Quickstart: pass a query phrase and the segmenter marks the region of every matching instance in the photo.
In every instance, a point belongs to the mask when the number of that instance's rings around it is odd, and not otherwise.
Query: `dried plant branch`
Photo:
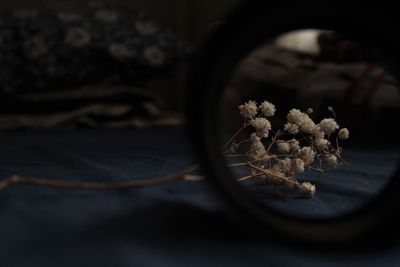
[[[245,124],[240,128],[239,128],[235,134],[233,134],[233,136],[227,141],[223,147],[223,149],[224,149],[231,144],[234,139],[249,125]]]
[[[0,191],[11,186],[20,184],[31,185],[35,185],[58,188],[73,189],[91,189],[100,190],[123,189],[137,188],[142,187],[151,186],[176,180],[197,181],[203,178],[199,176],[191,175],[190,174],[198,169],[198,165],[193,165],[177,173],[170,175],[153,178],[149,179],[118,182],[103,183],[93,182],[65,181],[50,179],[34,178],[26,177],[18,175],[14,175],[4,180],[0,181]]]
[[[336,113],[332,107],[328,107],[334,118],[323,119],[318,125],[308,116],[314,112],[310,107],[306,113],[294,108],[289,111],[284,129],[274,132],[268,118],[275,115],[275,105],[267,101],[258,106],[255,101],[249,101],[239,106],[240,114],[244,119],[243,126],[229,139],[224,148],[230,145],[229,157],[233,157],[235,152],[245,158],[247,162],[239,162],[227,164],[230,168],[247,167],[250,174],[237,179],[241,182],[260,177],[268,184],[281,183],[289,189],[295,189],[307,197],[312,197],[316,189],[314,184],[297,181],[297,175],[306,171],[313,171],[318,172],[319,176],[344,164],[348,164],[341,155],[342,149],[339,145],[339,139],[344,140],[349,138],[349,132],[347,128],[340,129],[336,121]],[[235,140],[240,132],[249,125],[253,128],[254,132],[242,140]],[[292,140],[278,140],[287,135],[291,136]],[[331,143],[331,137],[335,137],[335,148]],[[323,168],[324,164],[330,164],[331,168]]]

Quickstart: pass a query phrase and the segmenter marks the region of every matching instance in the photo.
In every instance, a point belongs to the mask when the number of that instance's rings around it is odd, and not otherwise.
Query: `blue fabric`
[[[0,266],[218,266],[397,266],[400,262],[400,248],[396,247],[367,254],[335,255],[321,255],[312,251],[304,251],[273,244],[266,240],[255,240],[242,233],[225,213],[225,209],[202,183],[178,181],[142,189],[104,191],[59,189],[31,186],[16,186],[0,192]],[[14,173],[24,175],[47,178],[70,180],[101,181],[140,179],[173,173],[184,168],[193,162],[181,128],[166,127],[140,130],[88,130],[52,133],[0,133],[0,180]],[[359,189],[368,192],[368,188]],[[355,200],[359,194],[354,194]]]

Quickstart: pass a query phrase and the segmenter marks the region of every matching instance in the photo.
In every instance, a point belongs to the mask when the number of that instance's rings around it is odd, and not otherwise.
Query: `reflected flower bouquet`
[[[244,121],[241,127],[229,140],[224,146],[226,157],[242,156],[245,162],[228,164],[232,167],[247,167],[249,172],[247,176],[238,178],[239,182],[256,178],[261,179],[263,183],[283,187],[290,190],[295,190],[301,197],[312,198],[316,191],[316,185],[309,182],[300,182],[298,178],[299,174],[309,171],[314,171],[321,174],[329,170],[335,169],[342,164],[347,164],[342,157],[342,149],[339,145],[339,140],[345,140],[349,138],[349,131],[346,127],[340,129],[336,119],[336,115],[333,108],[329,106],[328,110],[333,114],[333,118],[325,118],[316,124],[310,116],[314,111],[310,108],[304,113],[298,109],[292,109],[288,112],[286,124],[281,130],[273,131],[269,118],[274,116],[276,111],[275,105],[267,101],[262,102],[259,106],[255,101],[249,101],[239,106],[239,111]],[[239,135],[246,129],[250,129],[250,135],[239,140]]]

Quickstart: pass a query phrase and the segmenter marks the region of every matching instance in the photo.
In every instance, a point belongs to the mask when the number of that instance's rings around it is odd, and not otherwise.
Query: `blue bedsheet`
[[[0,192],[0,266],[206,266],[398,266],[400,262],[400,245],[368,254],[324,255],[274,244],[266,240],[256,240],[245,235],[226,214],[224,208],[201,182],[177,181],[161,185],[141,189],[103,191],[58,189],[32,186],[16,186]],[[140,179],[173,173],[184,168],[193,162],[181,128],[168,127],[138,130],[84,130],[73,132],[45,133],[0,133],[0,180],[12,174],[67,180],[105,181]],[[355,199],[369,190],[366,183],[366,188],[359,188],[358,193],[353,189],[345,191]],[[334,197],[335,192],[342,193],[336,187],[327,198]]]

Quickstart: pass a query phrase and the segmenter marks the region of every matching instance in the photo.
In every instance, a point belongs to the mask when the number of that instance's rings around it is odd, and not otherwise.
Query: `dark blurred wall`
[[[145,10],[159,20],[172,28],[181,36],[195,42],[203,39],[214,23],[218,22],[229,10],[237,4],[241,0],[116,0],[112,1],[100,0],[98,1],[89,1],[129,6],[136,8],[140,8]],[[11,10],[16,8],[20,9],[39,8],[61,8],[74,9],[82,7],[86,1],[78,0],[64,0],[60,1],[54,0],[0,0],[0,8]]]

